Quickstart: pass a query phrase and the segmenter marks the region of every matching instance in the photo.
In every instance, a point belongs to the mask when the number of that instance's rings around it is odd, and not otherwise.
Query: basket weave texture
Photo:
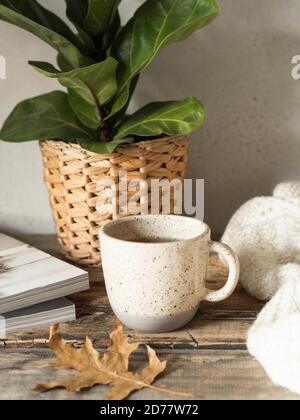
[[[45,177],[45,182],[48,189],[53,214],[56,225],[57,236],[65,256],[69,259],[83,265],[98,265],[101,260],[98,235],[100,228],[110,221],[125,216],[111,212],[107,206],[96,209],[98,199],[107,187],[107,180],[113,180],[117,186],[120,180],[120,172],[126,171],[128,183],[134,179],[146,181],[150,187],[151,179],[184,179],[188,158],[189,137],[168,137],[157,140],[145,141],[120,147],[112,154],[98,154],[84,150],[79,145],[57,141],[42,141],[40,145],[44,161]],[[128,207],[127,215],[131,214]]]

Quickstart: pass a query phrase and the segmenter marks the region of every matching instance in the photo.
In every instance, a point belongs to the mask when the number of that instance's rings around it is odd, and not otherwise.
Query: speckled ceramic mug
[[[239,274],[239,264],[236,255],[227,246],[211,241],[210,234],[210,227],[198,220],[181,216],[147,215],[145,216],[134,216],[114,221],[108,224],[102,229],[100,234],[102,261],[107,292],[113,310],[120,321],[131,329],[150,332],[166,332],[178,329],[186,324],[195,316],[201,301],[217,302],[228,298],[233,292],[237,286]],[[205,284],[210,252],[216,252],[226,261],[229,267],[229,276],[226,284],[221,290],[213,291],[207,289]]]

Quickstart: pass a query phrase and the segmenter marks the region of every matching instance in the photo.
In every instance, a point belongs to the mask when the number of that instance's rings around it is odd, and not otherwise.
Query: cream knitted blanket
[[[287,387],[291,390],[300,394],[300,183],[286,183],[278,185],[275,189],[272,197],[264,197],[256,198],[243,205],[232,218],[224,234],[222,241],[232,247],[239,255],[241,266],[241,281],[245,289],[252,295],[261,300],[271,300],[267,304],[250,330],[248,336],[248,350],[259,361],[275,384]]]

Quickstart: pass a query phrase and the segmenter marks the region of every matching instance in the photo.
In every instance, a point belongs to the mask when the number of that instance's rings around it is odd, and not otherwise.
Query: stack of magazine
[[[64,297],[69,295],[89,289],[88,273],[72,265],[51,256],[30,246],[0,233],[0,339],[5,339],[9,333],[20,331],[37,327],[76,320],[75,305]]]

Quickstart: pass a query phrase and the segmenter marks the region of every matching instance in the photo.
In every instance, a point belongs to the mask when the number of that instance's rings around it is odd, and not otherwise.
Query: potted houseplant
[[[101,191],[101,180],[111,176],[117,178],[121,169],[126,170],[133,176],[147,179],[153,177],[171,179],[184,176],[188,151],[188,135],[200,126],[204,119],[204,108],[196,98],[192,97],[176,102],[154,103],[144,107],[132,115],[127,115],[127,109],[141,72],[150,63],[163,47],[186,39],[194,32],[208,24],[217,16],[219,8],[216,0],[146,0],[127,24],[122,27],[118,10],[121,0],[66,0],[66,15],[76,28],[76,33],[60,18],[34,0],[0,0],[0,19],[18,26],[34,34],[57,50],[57,66],[43,62],[29,62],[33,68],[47,77],[56,78],[65,89],[26,100],[16,106],[2,127],[0,138],[5,141],[20,142],[39,140],[44,159],[45,179],[49,192],[59,240],[67,257],[84,264],[94,264],[100,261],[98,237],[99,226],[119,215],[96,210],[97,197]]]

